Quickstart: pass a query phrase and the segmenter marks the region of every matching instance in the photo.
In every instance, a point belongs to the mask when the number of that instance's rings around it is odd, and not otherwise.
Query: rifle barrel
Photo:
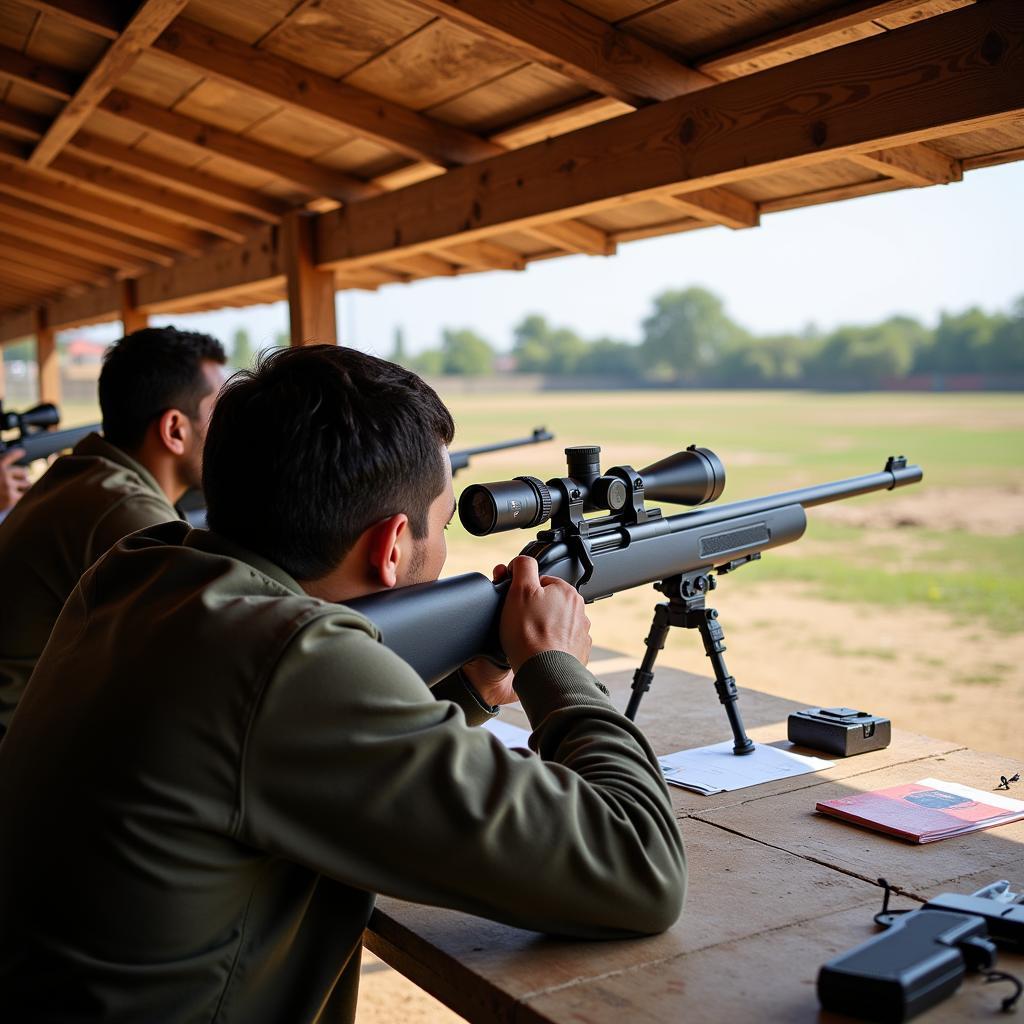
[[[23,448],[26,454],[18,461],[18,465],[24,466],[35,460],[42,459],[65,449],[71,448],[90,433],[100,431],[99,423],[84,426],[52,431],[45,430],[30,434],[18,440],[5,442],[4,449]]]

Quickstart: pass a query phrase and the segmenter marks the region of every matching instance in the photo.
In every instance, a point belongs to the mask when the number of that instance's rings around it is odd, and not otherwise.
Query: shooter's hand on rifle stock
[[[504,705],[516,702],[518,697],[513,688],[513,672],[506,668],[500,667],[488,658],[480,657],[473,659],[462,666],[463,674],[483,701],[492,706]],[[492,577],[493,583],[499,583],[508,576],[508,566],[501,564],[494,567]]]
[[[14,465],[25,453],[23,449],[16,448],[4,453],[0,458],[0,512],[5,511],[14,505],[25,491],[29,488],[30,484],[27,472],[24,468]]]
[[[534,655],[547,651],[561,651],[571,654],[585,665],[589,659],[591,647],[590,621],[585,612],[584,600],[571,584],[555,577],[540,576],[535,558],[517,555],[509,564],[512,581],[506,597],[500,624],[500,639],[506,655],[515,672]]]

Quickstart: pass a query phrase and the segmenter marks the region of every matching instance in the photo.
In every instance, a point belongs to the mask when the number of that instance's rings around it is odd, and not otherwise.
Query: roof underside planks
[[[122,17],[95,0],[0,0],[0,331],[0,342],[23,336],[27,325],[68,326],[121,316],[127,278],[139,311],[180,312],[284,299],[291,272],[283,225],[291,211],[309,215],[315,265],[332,272],[335,288],[358,288],[525,265],[568,253],[609,254],[622,241],[707,227],[752,228],[768,213],[902,188],[956,182],[965,170],[1024,157],[1024,13],[1014,0],[852,0],[766,0],[756,6],[700,0],[390,0],[265,0],[239,5],[222,0],[147,0]]]

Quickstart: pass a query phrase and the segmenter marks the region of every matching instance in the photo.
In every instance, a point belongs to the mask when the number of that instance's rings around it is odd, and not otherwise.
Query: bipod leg
[[[644,641],[647,649],[641,664],[634,674],[630,699],[625,714],[630,721],[634,720],[643,694],[649,690],[654,677],[654,664],[658,654],[664,647],[670,626],[669,604],[660,602],[655,609],[652,624],[648,635]]]
[[[707,655],[711,662],[714,670],[716,692],[726,712],[734,738],[734,754],[739,755],[751,753],[756,747],[746,734],[738,705],[738,692],[735,679],[728,673],[722,653],[726,649],[724,643],[724,633],[717,617],[717,611],[713,609],[703,608],[696,612],[697,624]]]

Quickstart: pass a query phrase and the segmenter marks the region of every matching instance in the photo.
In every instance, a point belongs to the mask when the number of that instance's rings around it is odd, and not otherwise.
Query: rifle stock
[[[566,541],[543,538],[526,546],[522,553],[537,558],[541,574],[560,578],[575,585],[588,602],[693,571],[707,571],[800,539],[806,528],[806,508],[880,490],[889,490],[921,481],[923,474],[919,466],[891,463],[881,472],[669,516],[652,509],[646,523],[624,524],[611,517],[590,520],[590,553],[595,568],[589,580],[579,585],[585,574],[582,562]],[[380,629],[383,642],[413,667],[430,686],[470,659],[479,655],[500,656],[497,627],[506,584],[496,585],[480,573],[470,573],[373,595],[348,603]]]

